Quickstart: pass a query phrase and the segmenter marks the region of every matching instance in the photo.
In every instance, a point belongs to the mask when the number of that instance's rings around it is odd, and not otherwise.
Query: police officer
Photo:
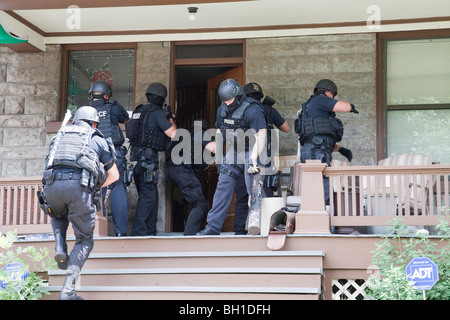
[[[202,185],[197,175],[203,172],[206,166],[203,157],[203,150],[206,148],[213,151],[213,144],[208,137],[204,137],[206,131],[209,127],[208,123],[204,120],[194,121],[194,126],[189,130],[191,149],[191,155],[189,161],[176,160],[174,164],[173,158],[178,157],[183,157],[183,154],[176,154],[174,147],[179,143],[171,143],[171,145],[166,153],[166,176],[169,181],[180,189],[189,208],[190,212],[185,225],[184,231],[184,235],[194,235],[200,230],[202,222],[206,215],[208,210],[208,204],[204,195]],[[197,158],[195,152],[200,152]],[[197,161],[199,159],[202,161]]]
[[[332,81],[328,79],[323,79],[318,81],[314,88],[313,95],[303,104],[299,119],[296,120],[296,133],[298,133],[301,146],[300,160],[304,163],[308,159],[318,159],[330,166],[332,158],[332,151],[338,151],[351,159],[351,151],[338,146],[337,142],[341,141],[343,134],[343,124],[336,116],[335,112],[349,112],[360,113],[356,110],[354,105],[344,101],[339,101],[334,99],[338,92],[336,84]],[[324,176],[324,182],[325,204],[329,206],[329,179]]]
[[[110,84],[105,81],[96,81],[91,86],[89,92],[89,105],[95,108],[99,115],[100,121],[98,128],[106,138],[110,138],[114,145],[116,152],[116,162],[120,175],[120,179],[107,187],[111,190],[111,211],[114,224],[114,229],[116,236],[126,236],[128,229],[128,217],[129,207],[126,187],[126,183],[124,179],[126,170],[126,160],[127,148],[122,144],[126,141],[118,123],[127,123],[129,119],[128,113],[120,103],[116,99],[112,104],[109,100],[112,95],[112,90]],[[105,198],[107,189],[105,187],[102,191],[103,199]]]
[[[255,174],[259,175],[258,158],[264,147],[266,134],[266,122],[261,104],[258,100],[245,96],[242,86],[238,82],[233,79],[225,79],[219,87],[218,93],[222,103],[218,110],[216,124],[217,132],[222,135],[227,143],[228,147],[222,163],[219,169],[219,178],[213,200],[213,205],[207,216],[207,224],[204,230],[200,231],[197,235],[218,235],[226,218],[235,188],[238,184],[246,189],[236,191],[251,194],[252,179],[251,175]],[[216,141],[216,149],[219,147]]]
[[[163,84],[156,82],[152,82],[148,87],[146,91],[147,103],[136,107],[133,113],[130,121],[126,126],[126,132],[130,142],[131,148],[130,161],[136,161],[133,173],[134,179],[138,193],[138,198],[135,217],[131,233],[132,236],[139,236],[156,235],[156,228],[158,209],[158,191],[157,186],[159,175],[159,170],[158,151],[165,151],[170,139],[176,135],[176,128],[173,113],[163,111],[164,102],[167,96],[167,89]]]
[[[278,141],[272,139],[272,130],[274,126],[283,132],[287,133],[290,131],[290,127],[288,123],[280,114],[277,109],[273,105],[277,102],[267,95],[262,102],[263,107],[267,122],[267,155],[271,160],[267,162],[264,172],[267,173],[264,178],[263,188],[265,197],[272,197],[274,190],[277,186],[277,178],[279,178],[276,171],[272,172],[271,168],[275,168],[273,161],[274,151],[276,146],[271,144],[274,142],[278,143]],[[244,87],[244,91],[246,95],[260,101],[264,96],[261,86],[255,82],[249,82]]]
[[[93,236],[96,212],[93,199],[100,189],[112,183],[118,179],[119,175],[114,156],[114,146],[108,142],[97,128],[99,121],[98,112],[90,106],[85,106],[78,109],[74,117],[74,124],[62,127],[57,135],[52,139],[46,161],[43,183],[48,211],[52,217],[51,221],[56,243],[56,251],[55,258],[60,269],[67,269],[65,281],[59,299],[78,300],[82,299],[75,292],[75,285],[81,270],[93,247]],[[71,221],[76,240],[70,255],[67,255],[66,232]]]

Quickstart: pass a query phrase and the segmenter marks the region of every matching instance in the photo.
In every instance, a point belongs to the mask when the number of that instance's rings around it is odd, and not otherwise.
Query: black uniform
[[[71,221],[76,241],[67,261],[67,265],[62,266],[58,261],[58,266],[62,269],[67,269],[66,281],[61,294],[65,293],[64,298],[74,299],[79,297],[74,294],[74,285],[79,274],[93,247],[93,236],[96,212],[93,197],[106,179],[106,170],[114,164],[114,147],[106,141],[100,131],[93,129],[87,122],[80,121],[73,125],[67,125],[54,137],[50,145],[50,152],[46,159],[46,168],[43,181],[47,205],[51,208],[52,226],[57,244],[57,254],[67,255],[67,246],[65,242],[66,232]],[[105,163],[108,167],[104,168]]]
[[[111,190],[111,209],[114,225],[114,230],[117,236],[127,235],[128,227],[128,216],[129,208],[126,188],[126,184],[124,180],[124,176],[126,171],[126,159],[127,149],[123,145],[125,139],[121,129],[118,123],[125,123],[129,118],[127,111],[115,100],[114,103],[100,98],[101,99],[89,101],[89,105],[95,108],[99,115],[100,121],[98,128],[106,138],[111,138],[116,150],[116,163],[120,176],[119,180],[107,187]],[[106,188],[103,191],[103,199],[105,198]]]
[[[191,142],[191,151],[192,155],[189,163],[174,164],[172,160],[172,152],[174,145],[166,152],[166,177],[170,182],[179,188],[188,204],[190,211],[184,229],[184,235],[195,235],[200,229],[204,218],[206,217],[208,206],[206,199],[203,193],[202,185],[200,181],[197,177],[196,172],[201,173],[207,165],[203,161],[203,156],[201,164],[195,162],[194,152],[195,148],[194,144],[198,144],[201,148],[202,154],[205,147],[210,141],[210,139],[203,139],[203,137],[205,130],[200,130],[194,134],[194,129],[190,130]]]
[[[158,210],[158,191],[157,186],[159,175],[158,152],[166,149],[169,139],[164,132],[172,126],[161,107],[153,103],[137,106],[127,126],[127,136],[130,140],[131,148],[130,161],[137,161],[133,174],[138,193],[138,200],[136,210],[136,214],[131,233],[132,236],[139,236],[156,235],[156,226]]]
[[[335,143],[341,140],[343,132],[343,128],[342,124],[335,116],[333,109],[337,101],[323,94],[315,94],[304,105],[302,118],[301,131],[298,132],[301,145],[302,145],[300,159],[304,163],[308,159],[317,159],[329,166],[332,160],[332,154]],[[329,205],[329,179],[324,176],[323,181],[324,185],[325,203]]]

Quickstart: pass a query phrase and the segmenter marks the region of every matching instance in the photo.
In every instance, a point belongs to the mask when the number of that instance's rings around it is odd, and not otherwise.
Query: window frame
[[[57,116],[59,121],[61,121],[66,111],[67,105],[67,86],[69,70],[69,55],[71,51],[91,51],[112,50],[131,49],[135,50],[134,73],[134,84],[136,85],[136,75],[137,51],[137,43],[111,43],[107,44],[101,43],[93,43],[89,44],[74,44],[62,45],[61,68],[60,93],[58,112]],[[133,93],[133,106],[135,103],[135,92]],[[132,90],[135,91],[136,86]]]
[[[418,40],[429,39],[450,38],[450,29],[440,29],[438,30],[426,30],[416,31],[394,32],[377,33],[376,44],[377,65],[376,70],[376,145],[377,161],[387,157],[388,153],[387,146],[387,113],[391,110],[419,110],[430,109],[428,105],[387,105],[387,42],[399,40]],[[450,109],[450,104],[434,104],[432,109]]]

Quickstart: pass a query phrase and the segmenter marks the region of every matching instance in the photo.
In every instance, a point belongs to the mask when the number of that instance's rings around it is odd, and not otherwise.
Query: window
[[[135,49],[119,49],[117,50],[102,50],[80,51],[76,50],[68,52],[67,91],[67,96],[65,108],[70,108],[73,113],[78,107],[88,104],[88,92],[92,83],[98,80],[104,80],[111,84],[113,95],[110,101],[117,100],[123,105],[126,110],[133,110],[133,95],[134,89]]]
[[[386,41],[385,71],[386,77],[385,83],[386,111],[386,138],[387,156],[404,153],[412,153],[427,154],[431,156],[434,162],[439,162],[443,164],[450,164],[450,105],[450,38],[441,38],[437,39],[397,40]]]

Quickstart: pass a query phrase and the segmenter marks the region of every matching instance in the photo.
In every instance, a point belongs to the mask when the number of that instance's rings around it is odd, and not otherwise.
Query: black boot
[[[68,266],[68,262],[67,245],[65,239],[61,233],[61,232],[56,231],[54,235],[56,244],[55,247],[55,259],[58,265],[58,269],[66,270]]]
[[[71,266],[67,272],[66,275],[65,281],[60,294],[59,299],[60,300],[85,300],[79,296],[75,293],[75,285],[78,278],[80,274],[80,271],[78,267]]]

